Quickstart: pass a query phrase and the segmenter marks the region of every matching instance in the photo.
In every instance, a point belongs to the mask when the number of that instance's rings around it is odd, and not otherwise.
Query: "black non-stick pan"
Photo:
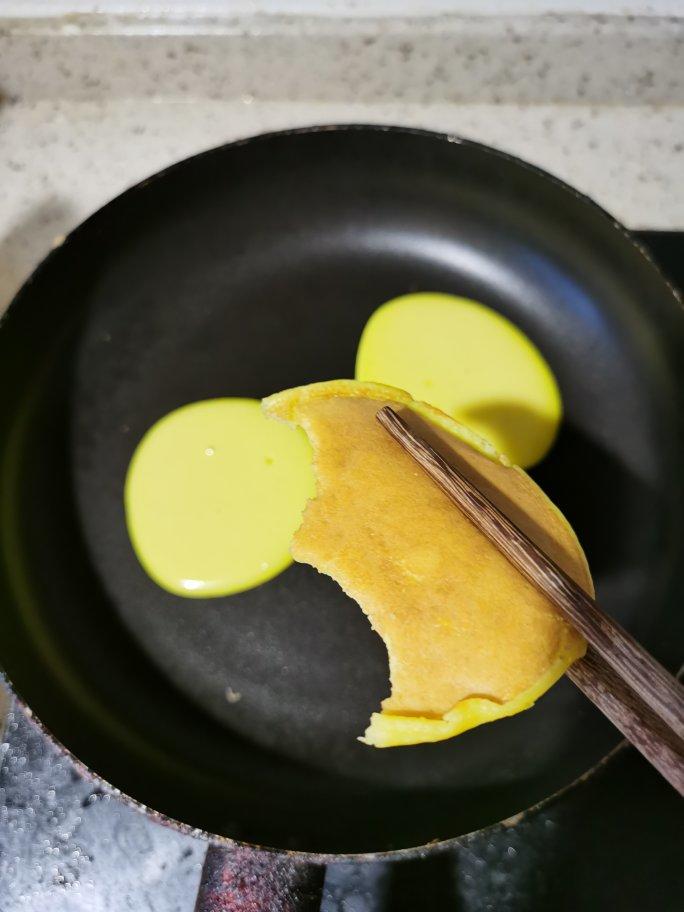
[[[1,474],[0,661],[15,688],[50,733],[96,774],[170,818],[215,834],[202,903],[215,901],[244,867],[255,863],[269,889],[296,902],[287,878],[309,874],[326,854],[400,850],[455,836],[512,815],[570,784],[614,747],[618,735],[565,679],[527,713],[473,730],[449,742],[379,751],[355,740],[388,690],[386,653],[358,607],[330,580],[299,564],[259,588],[227,598],[188,601],[165,593],[146,576],[130,548],[121,493],[128,462],[141,435],[161,416],[187,402],[221,396],[259,397],[293,385],[353,375],[356,345],[367,318],[381,302],[410,291],[445,291],[477,299],[509,316],[535,341],[553,367],[562,391],[566,415],[555,447],[533,474],[574,525],[589,556],[601,603],[673,669],[681,643],[682,391],[684,321],[676,295],[625,231],[593,203],[537,169],[477,144],[419,131],[356,126],[301,130],[258,137],[198,155],[134,187],[96,213],[51,253],[19,293],[0,327],[0,418]],[[299,851],[257,853],[242,843]],[[227,688],[242,695],[238,703],[226,700]]]

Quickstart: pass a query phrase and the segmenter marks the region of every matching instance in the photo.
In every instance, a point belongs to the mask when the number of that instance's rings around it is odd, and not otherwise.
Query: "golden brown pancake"
[[[287,390],[263,401],[267,414],[303,427],[313,447],[317,494],[308,504],[292,543],[292,556],[333,577],[348,595],[356,600],[387,647],[392,694],[382,702],[382,712],[373,714],[364,741],[379,747],[447,739],[473,726],[527,709],[585,652],[586,642],[566,624],[554,608],[463,515],[375,420],[381,406],[390,404],[412,427],[429,440],[590,594],[594,590],[584,554],[569,524],[529,476],[496,453],[489,444],[444,414],[391,387],[353,381],[334,381]]]

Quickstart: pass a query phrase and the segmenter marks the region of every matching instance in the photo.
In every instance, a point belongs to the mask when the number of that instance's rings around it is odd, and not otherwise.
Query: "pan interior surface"
[[[399,848],[454,836],[516,813],[573,781],[618,742],[609,724],[564,679],[529,712],[474,730],[448,742],[378,752],[355,740],[388,690],[385,649],[357,606],[330,580],[298,564],[258,588],[226,598],[188,601],[165,592],[144,575],[125,532],[122,491],[129,459],[143,434],[157,419],[185,403],[220,396],[260,397],[290,386],[352,375],[359,334],[376,306],[412,291],[440,291],[473,298],[501,311],[527,333],[551,365],[562,390],[566,416],[555,447],[533,474],[574,526],[591,562],[600,602],[670,666],[676,662],[681,446],[681,316],[663,279],[605,214],[564,187],[525,165],[476,145],[403,130],[343,128],[272,135],[196,156],[118,198],[82,225],[24,287],[0,329],[0,390],[2,515],[0,664],[43,723],[87,765],[137,800],[194,826],[260,844],[320,851],[356,852]]]

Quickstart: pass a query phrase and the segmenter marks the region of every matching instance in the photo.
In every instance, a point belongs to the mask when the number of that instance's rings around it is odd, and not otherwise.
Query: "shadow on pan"
[[[490,149],[419,132],[352,127],[276,134],[204,153],[127,192],[89,219],[44,263],[17,298],[0,331],[0,415],[2,450],[2,535],[0,661],[16,687],[51,731],[91,768],[137,799],[193,826],[263,844],[319,851],[354,852],[399,848],[457,835],[517,812],[569,783],[616,744],[616,733],[564,680],[534,710],[439,744],[377,752],[355,741],[388,688],[385,650],[359,610],[331,581],[300,565],[261,587],[223,600],[185,600],[164,593],[145,576],[131,550],[124,524],[122,485],[130,456],[145,430],[169,410],[203,397],[264,395],[296,384],[352,375],[360,330],[376,306],[402,293],[427,289],[470,296],[500,310],[528,333],[554,368],[567,411],[556,446],[534,475],[571,520],[586,547],[602,603],[672,666],[679,595],[682,319],[672,293],[643,255],[603,212],[550,178]],[[237,704],[226,700],[227,687],[243,695]]]

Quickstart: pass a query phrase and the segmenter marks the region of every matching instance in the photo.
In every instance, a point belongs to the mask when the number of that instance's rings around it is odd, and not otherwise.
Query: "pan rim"
[[[509,816],[485,826],[423,844],[390,850],[361,852],[322,852],[286,849],[279,847],[247,842],[194,826],[147,805],[119,788],[83,762],[53,734],[19,694],[4,671],[0,670],[0,685],[4,686],[10,698],[7,718],[18,708],[32,727],[63,756],[67,758],[83,779],[92,783],[123,802],[127,806],[154,822],[169,827],[187,836],[222,847],[227,851],[245,849],[270,855],[279,856],[314,865],[325,865],[341,861],[364,863],[403,861],[421,857],[428,851],[445,851],[456,849],[472,837],[515,826],[528,817],[553,805],[566,794],[588,781],[629,746],[626,739],[620,739],[614,747],[591,767],[553,793]]]
[[[191,163],[224,151],[262,143],[273,139],[330,133],[382,133],[417,136],[470,149],[521,168],[570,195],[582,204],[587,205],[627,242],[661,282],[680,311],[684,314],[684,295],[664,274],[649,251],[624,225],[593,199],[555,175],[510,153],[455,134],[409,126],[351,122],[294,127],[255,134],[205,149],[171,164],[126,188],[93,212],[64,236],[62,242],[51,249],[24,280],[0,318],[0,333],[5,322],[21,302],[25,291],[63,248],[78,238],[101,213],[138,190],[163,179]],[[263,846],[234,839],[196,827],[160,812],[122,791],[80,760],[35,714],[6,673],[0,667],[0,682],[4,683],[10,695],[9,715],[17,706],[41,735],[68,758],[84,779],[100,784],[126,804],[155,821],[169,826],[184,834],[232,849],[241,847],[285,856],[314,864],[324,864],[341,859],[360,862],[387,861],[419,856],[427,850],[445,850],[456,847],[473,835],[493,831],[502,826],[511,826],[533,813],[549,806],[593,776],[626,747],[627,743],[623,738],[593,765],[556,791],[511,816],[471,831],[422,845],[377,852],[347,853],[320,853]]]

